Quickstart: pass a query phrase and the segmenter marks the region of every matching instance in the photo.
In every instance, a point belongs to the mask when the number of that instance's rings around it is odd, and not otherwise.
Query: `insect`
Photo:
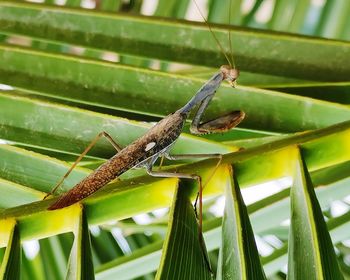
[[[221,117],[202,123],[201,122],[201,117],[224,79],[234,86],[235,82],[239,75],[239,71],[233,67],[225,53],[224,54],[231,65],[224,65],[220,67],[220,71],[212,76],[196,93],[184,106],[161,120],[142,136],[127,146],[123,148],[106,132],[102,132],[97,135],[68,171],[48,195],[54,193],[56,189],[60,186],[73,169],[95,144],[102,137],[106,137],[118,152],[115,155],[62,196],[47,209],[52,210],[63,208],[82,200],[122,174],[132,168],[139,167],[145,167],[149,175],[157,177],[172,177],[192,179],[199,181],[199,228],[201,233],[202,223],[202,186],[201,177],[196,174],[173,173],[153,170],[153,165],[159,157],[164,157],[170,160],[174,160],[192,158],[221,158],[221,154],[199,154],[171,155],[170,151],[173,145],[180,135],[182,131],[184,124],[191,111],[198,107],[191,124],[190,131],[194,134],[205,134],[215,132],[224,132],[234,127],[242,121],[245,115],[243,111],[234,111]],[[215,39],[222,50],[219,40]],[[215,37],[214,33],[210,30]]]

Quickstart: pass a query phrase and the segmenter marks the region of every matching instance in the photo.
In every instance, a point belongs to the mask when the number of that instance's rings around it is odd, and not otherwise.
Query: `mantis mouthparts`
[[[237,84],[236,80],[234,81],[229,81],[229,84],[234,88],[236,88]]]

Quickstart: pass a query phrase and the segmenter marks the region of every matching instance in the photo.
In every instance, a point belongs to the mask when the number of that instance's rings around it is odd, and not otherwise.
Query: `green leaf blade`
[[[94,280],[95,278],[91,249],[91,243],[89,230],[86,216],[81,204],[76,206],[77,211],[76,211],[79,216],[76,226],[75,231],[75,236],[74,241],[69,259],[66,277],[65,280],[74,280],[79,279]]]
[[[7,247],[1,264],[0,271],[0,278],[4,280],[19,280],[21,276],[21,250],[20,235],[19,228],[15,220],[11,219],[5,221],[1,221],[0,225],[2,226],[1,231],[5,231],[0,233],[0,235],[2,238],[4,234],[7,234]]]
[[[137,55],[148,56],[155,58],[217,67],[227,63],[214,42],[206,24],[191,23],[161,19],[152,19],[145,17],[135,17],[109,14],[84,10],[34,4],[2,1],[0,7],[1,31],[5,33],[18,33],[50,40],[62,41],[73,44]],[[327,40],[303,36],[249,29],[231,27],[213,24],[212,28],[220,42],[226,42],[229,29],[232,35],[236,63],[242,70],[303,78],[309,78],[313,80],[334,80],[343,81],[348,79],[350,70],[349,64],[341,63],[346,60],[350,46],[347,42]],[[162,36],[158,36],[159,26],[162,26]],[[229,46],[225,45],[225,51],[229,53]],[[328,59],[319,59],[320,55]],[[90,28],[92,21],[94,28]]]
[[[288,279],[344,279],[339,269],[332,243],[321,209],[315,194],[313,186],[304,161],[301,157],[297,157],[294,182],[291,192],[291,227],[289,241]]]
[[[203,248],[200,244],[205,241],[199,239],[198,226],[191,202],[189,198],[190,192],[189,186],[180,184],[174,197],[173,205],[171,210],[167,236],[163,248],[161,263],[155,279],[211,279],[211,275],[204,256]]]
[[[222,244],[221,244],[219,261],[217,279],[266,279],[264,272],[261,265],[256,245],[252,228],[249,219],[247,209],[242,198],[236,176],[231,174],[233,177],[226,179],[231,180],[226,183],[226,195],[225,206],[222,229]]]
[[[139,68],[58,54],[52,54],[11,46],[0,45],[0,58],[4,61],[0,66],[0,73],[3,83],[28,90],[40,95],[101,107],[156,116],[163,116],[175,111],[184,105],[202,85],[205,80]],[[243,86],[233,89],[224,82],[216,94],[216,103],[209,107],[207,118],[213,118],[233,110],[245,110],[247,117],[242,124],[246,128],[278,132],[292,132],[323,127],[350,119],[350,109],[344,105],[266,90]],[[114,77],[127,77],[124,79],[118,79]],[[285,114],[286,110],[294,114]],[[134,99],[132,104],[130,98]],[[95,79],[96,75],[100,79]],[[33,83],[34,78],[37,82]]]

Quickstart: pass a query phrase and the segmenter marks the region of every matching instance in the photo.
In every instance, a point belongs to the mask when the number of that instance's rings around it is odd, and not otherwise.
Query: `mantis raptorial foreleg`
[[[190,132],[197,135],[211,133],[221,133],[229,130],[236,126],[244,119],[245,115],[244,111],[234,111],[217,118],[201,123],[200,124],[201,118],[201,114],[200,110],[198,110],[191,124]]]
[[[201,102],[193,118],[190,129],[191,133],[196,134],[202,134],[199,129],[201,118],[203,114],[209,103],[213,97],[213,95],[210,95]]]
[[[77,159],[69,169],[67,172],[55,186],[43,199],[45,199],[50,195],[54,194],[55,191],[61,186],[64,181],[83,158],[92,148],[97,142],[101,137],[105,137],[112,145],[117,151],[118,152],[122,150],[122,148],[107,132],[103,131],[102,131],[93,139],[87,147]]]

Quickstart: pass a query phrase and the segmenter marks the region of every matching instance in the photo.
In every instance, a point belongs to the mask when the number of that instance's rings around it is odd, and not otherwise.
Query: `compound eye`
[[[232,80],[236,80],[237,79],[239,75],[239,71],[236,69],[231,69],[230,74],[230,76]]]

